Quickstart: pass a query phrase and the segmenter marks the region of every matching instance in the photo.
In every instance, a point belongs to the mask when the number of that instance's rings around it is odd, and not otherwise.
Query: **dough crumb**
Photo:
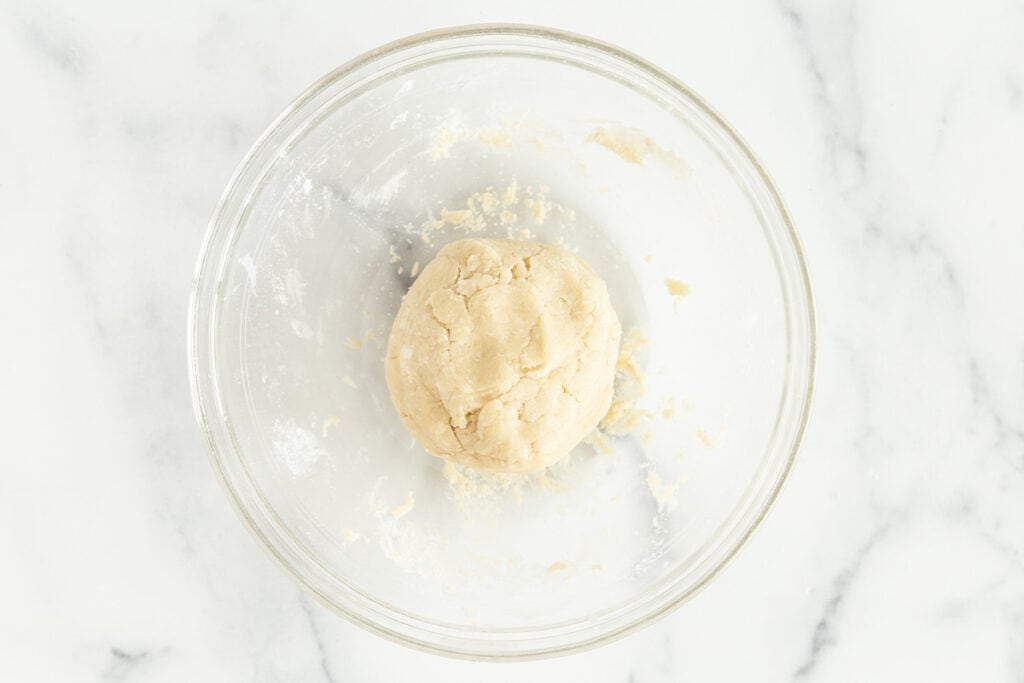
[[[473,193],[466,198],[462,206],[450,205],[439,209],[439,217],[430,212],[417,229],[411,224],[404,224],[403,228],[409,234],[418,236],[425,245],[433,246],[435,236],[447,237],[453,230],[469,234],[499,227],[506,228],[507,239],[533,239],[535,234],[527,229],[518,229],[521,224],[529,220],[532,225],[547,225],[556,212],[562,222],[575,222],[575,211],[550,200],[546,196],[550,189],[544,184],[535,189],[531,186],[521,191],[517,181],[513,179],[504,189],[498,190],[492,187]],[[518,206],[523,206],[523,211],[519,213]]]
[[[507,208],[517,203],[518,184],[514,179],[511,184],[502,192],[502,205]]]
[[[472,216],[472,211],[468,209],[463,210],[441,210],[441,220],[452,225],[460,225],[469,220]]]
[[[636,354],[638,350],[649,345],[650,341],[641,330],[634,328],[628,333],[623,341],[617,361],[616,368],[630,381],[636,384],[642,389],[643,385],[643,378],[637,363]]]
[[[557,561],[549,565],[546,571],[550,572],[565,571],[570,569],[571,565],[565,562],[561,561]]]
[[[358,540],[361,538],[361,534],[347,527],[342,529],[341,534],[343,538],[346,542],[353,542]]]
[[[448,482],[450,489],[463,496],[470,496],[476,494],[478,490],[478,486],[476,482],[465,474],[456,466],[450,461],[446,461],[443,470],[443,474]]]
[[[478,195],[482,210],[487,214],[493,213],[499,205],[499,201],[493,192],[487,191]]]
[[[669,295],[673,297],[673,308],[676,314],[679,310],[679,305],[682,298],[690,295],[690,288],[686,283],[670,278],[666,278],[664,282]]]
[[[413,266],[410,272],[411,276],[415,278],[418,275],[420,267],[420,262],[416,261]]]
[[[638,366],[636,354],[639,349],[649,344],[649,339],[639,330],[635,328],[627,333],[621,347],[616,365],[617,386],[613,400],[606,414],[601,421],[600,426],[607,434],[618,435],[627,434],[652,415],[651,411],[636,409],[636,404],[643,394],[643,378]]]
[[[407,495],[403,503],[396,507],[392,508],[390,512],[393,518],[400,519],[409,513],[414,508],[415,501],[413,493],[410,491]]]
[[[537,198],[529,197],[524,200],[523,205],[531,211],[535,224],[540,225],[544,224],[547,213],[550,208],[550,203],[542,198]]]
[[[357,350],[362,347],[362,342],[360,339],[351,337],[346,337],[346,344],[351,348]]]
[[[696,433],[697,438],[699,439],[703,446],[709,449],[713,448],[714,444],[710,436],[703,430],[698,430]]]
[[[676,297],[684,297],[690,294],[690,288],[686,283],[670,278],[666,278],[664,282],[669,295]]]

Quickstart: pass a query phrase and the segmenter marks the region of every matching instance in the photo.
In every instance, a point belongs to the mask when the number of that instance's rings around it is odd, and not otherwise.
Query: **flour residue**
[[[306,340],[312,340],[315,336],[315,332],[309,324],[303,320],[293,319],[290,324],[294,334],[301,339]]]
[[[464,503],[475,498],[489,498],[509,491],[517,501],[521,501],[524,487],[528,486],[534,476],[522,474],[489,472],[459,465],[446,459],[443,469],[443,475],[456,502]]]
[[[247,254],[239,259],[239,264],[246,272],[250,290],[255,290],[256,276],[256,266],[252,254]]]
[[[564,474],[571,469],[571,458],[566,458],[539,473],[525,474],[493,472],[475,469],[459,465],[446,459],[442,472],[447,483],[451,500],[465,512],[469,513],[479,508],[479,504],[494,500],[500,496],[510,495],[515,502],[521,503],[526,491],[537,491],[556,495],[570,492],[572,488],[563,481]]]
[[[435,579],[442,574],[440,556],[445,546],[444,540],[435,533],[427,532],[413,522],[409,513],[413,510],[415,499],[413,492],[408,492],[403,501],[396,504],[387,502],[381,490],[387,477],[381,477],[374,484],[367,496],[367,508],[376,525],[372,536],[384,556],[391,560],[404,571]]]
[[[462,142],[473,141],[496,150],[508,150],[513,147],[512,134],[513,126],[508,124],[491,127],[470,128],[465,126],[458,115],[454,112],[449,114],[448,120],[437,128],[427,153],[433,161],[450,158],[452,147]]]
[[[380,203],[385,204],[389,202],[396,196],[403,185],[409,169],[402,169],[380,185],[376,193],[375,199]]]
[[[677,482],[670,484],[665,484],[659,475],[656,471],[650,470],[647,477],[646,483],[658,507],[659,512],[671,510],[676,505],[676,492],[679,487],[681,482]]]
[[[692,169],[674,153],[662,147],[640,130],[616,124],[596,128],[584,142],[596,144],[610,151],[628,163],[642,165],[649,159],[655,159],[680,174],[688,176],[692,173]]]
[[[335,426],[340,424],[340,418],[336,416],[329,416],[324,419],[321,428],[321,436],[325,438],[327,437],[330,429]]]
[[[403,224],[387,249],[386,260],[393,264],[388,271],[407,277],[416,277],[430,252],[421,245],[445,244],[455,236],[500,233],[511,239],[533,239],[536,231],[553,242],[564,245],[557,221],[575,221],[575,213],[553,200],[548,187],[512,181],[469,189],[468,193],[448,198]],[[633,329],[624,336],[616,366],[616,389],[612,404],[599,427],[585,441],[599,451],[612,452],[611,440],[628,439],[642,451],[664,448],[667,433],[658,433],[659,421],[675,420],[684,403],[671,398],[644,396],[644,353],[650,341],[641,329]],[[374,523],[371,529],[362,529],[364,540],[379,544],[382,552],[405,570],[426,576],[433,574],[443,543],[420,523],[432,503],[426,497],[417,502],[413,491],[393,490],[384,497],[377,486],[369,498]],[[567,499],[580,495],[563,482],[573,480],[550,470],[534,475],[500,474],[471,469],[444,460],[443,474],[448,500],[468,516],[482,509],[507,511],[526,496],[570,494]],[[585,139],[595,156],[610,152],[627,165],[669,167],[681,173],[689,173],[689,167],[672,152],[638,130],[618,125],[604,125],[592,131]],[[482,153],[503,152],[522,142],[514,126],[472,127],[454,115],[437,127],[422,156],[441,162],[468,150],[456,150],[462,144],[488,147]],[[659,518],[674,510],[683,479],[661,460],[656,462],[649,457],[639,465],[640,483],[648,509],[656,505]],[[666,292],[676,305],[691,292],[688,285],[680,280],[664,277],[662,298]],[[566,560],[548,564],[547,571],[554,573],[580,573]],[[600,571],[603,565],[583,563],[580,567]],[[655,257],[649,253],[642,261],[655,266]],[[399,194],[404,180],[399,177],[393,186]],[[649,268],[645,277],[650,277],[661,268]],[[669,450],[665,456],[673,462],[675,450]],[[555,467],[569,466],[569,457]],[[385,185],[385,193],[392,193],[392,185]],[[709,448],[711,441],[697,437]]]
[[[275,422],[273,430],[274,436],[272,443],[275,455],[293,475],[300,476],[306,474],[323,457],[327,455],[327,451],[321,447],[315,433],[298,426],[293,419],[286,422]]]
[[[636,404],[643,395],[644,381],[639,368],[637,354],[640,349],[648,345],[650,341],[641,330],[635,328],[626,333],[622,341],[616,367],[616,388],[614,397],[608,411],[600,424],[601,430],[608,434],[617,435],[625,434],[633,430],[645,419],[651,416],[652,412],[637,409]]]

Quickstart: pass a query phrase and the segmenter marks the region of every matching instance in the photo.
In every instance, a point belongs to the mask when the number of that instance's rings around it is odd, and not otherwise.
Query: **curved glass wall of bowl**
[[[793,460],[806,419],[813,375],[813,309],[803,258],[784,206],[762,166],[725,122],[686,87],[639,59],[596,41],[543,29],[489,26],[426,34],[381,49],[335,71],[296,100],[257,142],[225,192],[200,256],[191,312],[191,357],[195,402],[219,475],[244,521],[287,570],[322,601],[357,623],[403,643],[450,655],[484,658],[524,658],[567,652],[604,642],[663,614],[699,589],[732,557],[769,508]],[[582,255],[605,280],[630,343],[621,362],[620,412],[560,466],[540,477],[502,479],[453,470],[423,451],[408,434],[391,405],[383,373],[383,347],[399,302],[418,272],[444,244],[467,235],[524,238],[564,245]]]

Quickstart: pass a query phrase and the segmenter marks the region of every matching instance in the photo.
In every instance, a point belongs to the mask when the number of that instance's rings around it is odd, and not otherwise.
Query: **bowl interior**
[[[731,555],[763,513],[788,469],[805,413],[811,363],[809,296],[797,246],[774,190],[738,141],[705,106],[652,70],[603,47],[548,33],[524,30],[471,32],[425,38],[383,52],[327,79],[296,104],[258,145],[227,195],[209,238],[196,304],[196,389],[220,470],[249,523],[291,571],[325,600],[359,621],[398,638],[451,652],[516,655],[576,646],[634,625],[695,590]],[[580,445],[567,463],[540,479],[495,481],[454,475],[415,443],[393,410],[383,376],[383,352],[392,319],[413,276],[445,243],[471,234],[562,242],[585,258],[606,281],[623,328],[647,340],[633,355],[645,378],[630,430]]]

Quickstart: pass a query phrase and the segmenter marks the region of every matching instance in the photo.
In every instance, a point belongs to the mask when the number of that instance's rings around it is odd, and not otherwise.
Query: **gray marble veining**
[[[875,680],[1020,681],[1024,660],[1024,204],[1020,199],[1024,145],[1024,4],[1008,0],[956,3],[782,0],[778,2],[589,3],[585,14],[568,2],[377,4],[224,2],[155,5],[0,3],[0,69],[8,96],[0,113],[0,290],[4,308],[0,438],[0,680],[500,681]],[[591,34],[642,54],[695,87],[740,130],[776,178],[804,240],[818,303],[820,358],[816,404],[801,456],[772,514],[728,569],[685,607],[655,625],[601,649],[568,658],[506,666],[450,661],[399,647],[350,625],[301,593],[243,530],[215,481],[189,404],[184,325],[193,264],[208,218],[243,152],[291,98],[324,72],[377,44],[428,28],[498,19],[551,25]]]

